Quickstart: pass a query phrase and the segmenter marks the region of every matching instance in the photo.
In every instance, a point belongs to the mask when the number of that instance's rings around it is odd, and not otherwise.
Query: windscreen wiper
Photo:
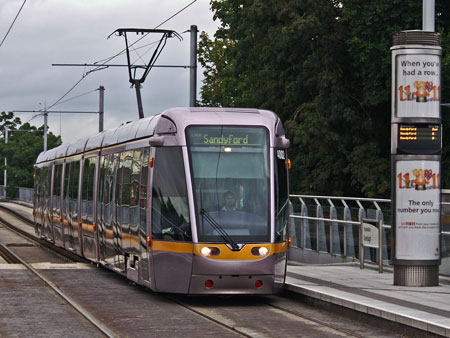
[[[201,216],[202,214],[202,219],[205,218],[208,222],[219,234],[224,240],[227,243],[231,246],[231,250],[234,251],[239,251],[240,249],[238,245],[228,234],[222,227],[222,226],[215,221],[214,218],[209,215],[208,211],[202,208],[200,211]]]

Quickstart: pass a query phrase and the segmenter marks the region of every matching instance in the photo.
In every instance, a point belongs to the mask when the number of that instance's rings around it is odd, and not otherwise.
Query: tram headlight
[[[232,152],[232,148],[230,147],[225,147],[224,150],[224,152]]]
[[[253,247],[251,250],[251,252],[253,256],[264,257],[269,253],[269,249],[266,247]]]
[[[206,257],[213,256],[218,256],[220,253],[220,249],[217,247],[204,247],[200,250],[202,255]]]

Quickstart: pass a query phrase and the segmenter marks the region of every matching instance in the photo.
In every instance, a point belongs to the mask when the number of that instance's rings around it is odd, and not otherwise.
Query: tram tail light
[[[204,247],[200,250],[202,255],[206,257],[215,256],[219,256],[220,254],[220,249],[217,247]]]
[[[266,247],[253,247],[251,250],[252,255],[255,256],[260,257],[264,257],[269,253],[269,249]]]
[[[205,287],[209,289],[210,289],[214,286],[214,282],[212,280],[209,280],[205,281]]]
[[[263,282],[261,280],[257,280],[255,283],[255,287],[257,288],[261,288],[263,286]]]

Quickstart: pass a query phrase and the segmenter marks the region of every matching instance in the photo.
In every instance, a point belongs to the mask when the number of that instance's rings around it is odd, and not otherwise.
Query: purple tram
[[[36,162],[34,209],[35,229],[38,236],[118,273],[157,292],[192,294],[272,294],[284,285],[289,242],[287,234],[288,214],[288,176],[289,162],[286,151],[289,143],[280,120],[273,112],[265,110],[232,108],[174,108],[152,116],[41,153]]]

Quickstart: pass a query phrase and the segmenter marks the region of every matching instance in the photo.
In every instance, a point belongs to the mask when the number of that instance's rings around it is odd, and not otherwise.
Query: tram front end
[[[262,125],[193,125],[186,128],[186,134],[195,216],[195,225],[192,230],[196,241],[193,249],[192,274],[189,289],[189,294],[271,294],[282,288],[284,283],[287,258],[288,182],[286,149],[275,147],[275,124],[272,128]]]

